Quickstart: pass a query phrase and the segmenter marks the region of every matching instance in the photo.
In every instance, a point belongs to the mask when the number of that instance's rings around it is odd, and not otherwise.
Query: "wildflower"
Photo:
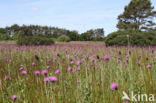
[[[56,74],[60,74],[60,70],[58,68],[55,72]]]
[[[110,87],[112,90],[117,90],[118,88],[118,84],[116,83],[112,83]]]
[[[47,69],[50,69],[50,66],[48,64]]]
[[[68,67],[68,70],[69,72],[72,71],[72,67]]]
[[[19,69],[19,70],[23,70],[24,68],[22,65]]]
[[[48,76],[47,78],[46,76],[44,79],[44,82],[48,82],[49,80]]]
[[[151,65],[147,65],[147,68],[150,69],[151,67]]]
[[[56,61],[56,58],[54,56],[53,60]]]
[[[18,96],[15,94],[13,96],[12,94],[12,99],[15,100],[16,100]]]
[[[43,75],[47,75],[48,71],[46,69],[42,71],[41,74]]]
[[[39,61],[39,58],[37,54],[35,54],[35,59]]]
[[[79,59],[77,62],[78,67],[81,63],[81,61]]]
[[[75,68],[74,70],[73,68],[72,72],[76,72]]]
[[[105,55],[104,58],[105,60],[109,60],[109,56],[107,55]]]
[[[53,76],[49,76],[51,77],[48,77],[51,82],[56,82],[57,81],[57,77]]]
[[[80,71],[80,67],[78,67],[77,70]]]
[[[32,66],[36,65],[35,64],[35,62],[32,62]]]
[[[24,70],[20,73],[22,73],[22,75],[26,75],[27,73],[28,72]]]
[[[93,56],[91,59],[91,62],[94,62],[95,60],[95,58]]]
[[[74,64],[74,60],[73,62],[72,60],[70,64]]]
[[[7,74],[5,77],[5,80],[9,80],[10,78]]]
[[[37,70],[36,72],[35,70],[35,75],[39,75],[40,73],[41,72]]]
[[[52,60],[48,59],[48,63],[52,62],[50,61]]]
[[[58,58],[60,55],[58,52],[57,54]]]

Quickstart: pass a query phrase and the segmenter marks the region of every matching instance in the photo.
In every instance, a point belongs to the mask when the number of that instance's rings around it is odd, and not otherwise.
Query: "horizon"
[[[13,1],[7,0],[3,1],[0,1],[0,10],[1,14],[0,19],[1,19],[0,23],[0,27],[4,27],[14,25],[12,24],[24,25],[22,24],[29,25],[35,25],[48,26],[62,28],[69,30],[75,30],[79,32],[80,33],[86,32],[87,30],[100,28],[104,28],[105,34],[106,37],[108,34],[117,30],[116,25],[118,21],[116,17],[124,11],[124,7],[131,1],[129,0],[120,0],[116,1],[110,0],[112,1],[94,0],[87,0],[83,1],[73,0],[65,0],[63,1],[59,0],[55,1],[47,0],[48,1],[42,0],[15,0]],[[156,0],[151,0],[152,4],[155,8],[156,10]]]

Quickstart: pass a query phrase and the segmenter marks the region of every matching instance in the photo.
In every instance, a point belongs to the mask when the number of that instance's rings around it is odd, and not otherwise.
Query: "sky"
[[[4,27],[9,26],[13,24],[17,24],[22,25],[22,24],[31,25],[29,24],[48,26],[64,28],[70,30],[76,30],[80,33],[84,32],[90,29],[103,28],[104,28],[105,34],[106,35],[117,30],[116,25],[118,21],[117,20],[117,16],[123,12],[124,8],[124,6],[129,4],[130,0],[0,0],[0,27]],[[153,6],[156,8],[156,0],[151,0]]]

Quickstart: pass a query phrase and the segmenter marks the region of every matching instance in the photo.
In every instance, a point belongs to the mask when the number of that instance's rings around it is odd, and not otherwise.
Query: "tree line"
[[[9,27],[8,26],[4,28],[0,28],[0,35],[1,35],[0,39],[7,39],[11,38],[12,39],[16,38],[17,35],[20,31],[24,34],[22,35],[29,36],[37,36],[51,38],[57,38],[63,35],[65,35],[69,37],[71,41],[78,41],[82,40],[83,41],[98,40],[102,40],[104,37],[104,29],[102,28],[96,29],[92,29],[85,32],[81,34],[80,34],[75,30],[73,30],[73,31],[61,28],[56,27],[52,27],[36,25],[24,25],[20,26],[17,24],[15,24]]]

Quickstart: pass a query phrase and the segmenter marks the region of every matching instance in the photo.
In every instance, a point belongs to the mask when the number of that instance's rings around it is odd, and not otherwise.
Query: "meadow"
[[[156,47],[107,47],[101,42],[72,42],[70,43],[57,43],[53,45],[49,46],[18,46],[15,44],[7,44],[1,43],[0,46],[0,103],[134,103],[134,102],[127,100],[122,100],[123,92],[124,90],[129,96],[132,90],[136,94],[154,94],[155,96],[156,90]],[[135,102],[136,103],[151,103],[139,100]],[[143,99],[146,100],[146,97]]]

